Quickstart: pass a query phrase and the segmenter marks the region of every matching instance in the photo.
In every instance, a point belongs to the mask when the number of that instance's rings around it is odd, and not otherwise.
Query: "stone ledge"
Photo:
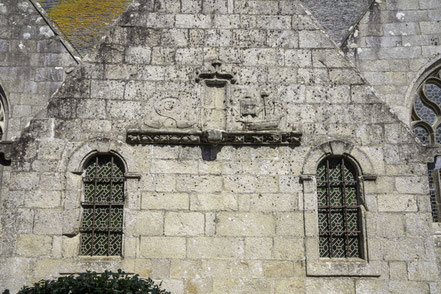
[[[173,131],[169,132],[161,131],[150,131],[128,130],[126,139],[128,144],[133,145],[161,144],[174,145],[270,145],[278,145],[299,146],[302,134],[298,132],[262,131],[237,131],[233,132],[229,131],[214,130],[200,131],[191,131],[187,132],[183,131]]]
[[[5,159],[9,161],[10,159],[11,161],[12,150],[12,146],[13,142],[11,141],[1,141],[0,144],[0,154],[3,154]]]

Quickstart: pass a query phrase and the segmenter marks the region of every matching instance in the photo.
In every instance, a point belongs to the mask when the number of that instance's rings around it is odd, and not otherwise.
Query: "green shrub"
[[[23,287],[17,294],[83,294],[94,293],[98,294],[115,293],[125,293],[170,294],[170,292],[163,290],[150,279],[143,279],[136,275],[131,276],[120,270],[116,273],[105,271],[104,273],[88,272],[76,275],[72,275],[58,278],[57,280],[43,280],[35,284],[31,287]],[[10,293],[7,289],[3,294]]]

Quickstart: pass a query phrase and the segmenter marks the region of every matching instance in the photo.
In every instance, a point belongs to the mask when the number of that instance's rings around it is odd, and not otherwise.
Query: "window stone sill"
[[[381,261],[375,261],[367,262],[364,260],[359,259],[347,260],[340,259],[342,260],[319,259],[319,260],[310,261],[306,261],[306,272],[307,276],[328,277],[334,276],[357,277],[381,277]]]

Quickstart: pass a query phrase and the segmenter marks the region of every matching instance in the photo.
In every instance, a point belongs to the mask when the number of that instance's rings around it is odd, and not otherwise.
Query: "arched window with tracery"
[[[116,156],[112,154],[97,154],[90,158],[87,162],[83,172],[84,192],[84,200],[82,203],[82,209],[81,236],[80,255],[101,256],[120,256],[122,252],[123,218],[124,198],[124,166],[121,160]]]
[[[417,91],[417,96],[413,107],[412,116],[412,127],[415,134],[422,143],[426,145],[441,144],[441,70],[439,69],[428,76],[419,87]]]
[[[362,222],[361,217],[360,189],[357,170],[352,162],[343,156],[328,156],[319,163],[317,170],[318,221],[319,229],[319,249],[320,257],[337,258],[363,258]]]

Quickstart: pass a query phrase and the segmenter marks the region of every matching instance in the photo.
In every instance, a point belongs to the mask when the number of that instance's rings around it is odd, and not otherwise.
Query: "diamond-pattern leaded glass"
[[[420,126],[415,126],[413,130],[416,136],[422,143],[426,145],[430,143],[430,137],[429,133],[424,127]],[[441,138],[437,138],[437,140],[440,139],[441,139]]]
[[[121,255],[122,247],[123,207],[124,199],[124,170],[121,161],[116,157],[112,155],[97,155],[91,159],[85,169],[84,186],[84,202],[82,203],[83,211],[81,229],[81,244],[80,253],[83,255],[104,256]]]
[[[415,110],[419,117],[424,121],[429,122],[427,123],[432,124],[435,122],[436,118],[436,114],[434,110],[433,109],[422,102],[421,98],[417,98],[416,102],[415,103]]]
[[[440,183],[441,157],[436,157],[433,163],[428,164],[429,188],[430,200],[432,212],[432,217],[434,222],[441,222],[441,202]]]
[[[353,165],[342,157],[328,157],[321,162],[318,167],[317,172],[318,217],[319,231],[319,249],[321,257],[338,258],[362,257],[361,248],[361,227],[358,180],[356,171]]]
[[[432,144],[441,144],[441,79],[438,71],[436,71],[423,82],[418,90],[418,94],[413,107],[412,122],[414,133],[419,140],[425,145]]]

